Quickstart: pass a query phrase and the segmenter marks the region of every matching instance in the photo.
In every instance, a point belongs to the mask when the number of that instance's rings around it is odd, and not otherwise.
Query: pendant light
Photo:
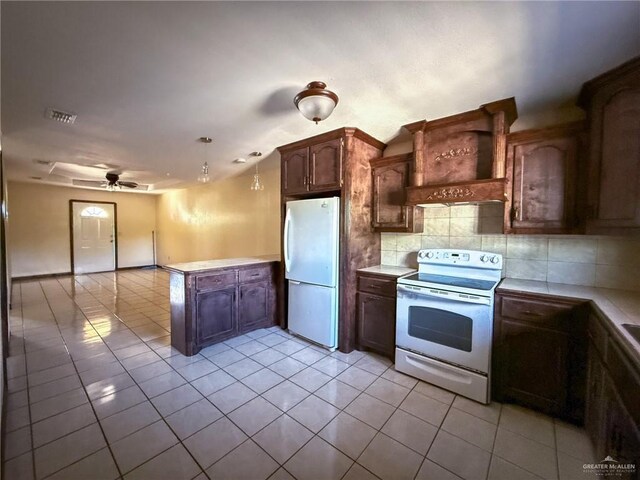
[[[264,190],[264,185],[261,181],[259,173],[258,166],[259,160],[256,159],[255,168],[255,173],[250,188],[253,191],[260,191]],[[249,155],[252,157],[258,157],[262,156],[262,152],[253,152]]]
[[[330,116],[338,102],[338,96],[333,92],[326,89],[326,84],[319,81],[315,81],[309,83],[304,90],[298,93],[294,99],[294,103],[303,116],[317,124]]]
[[[205,160],[202,166],[200,175],[198,176],[197,181],[201,183],[207,183],[210,181],[209,172],[209,168],[208,164]],[[209,137],[199,137],[199,141],[205,145],[212,143],[212,139]],[[206,153],[202,157],[206,159]]]

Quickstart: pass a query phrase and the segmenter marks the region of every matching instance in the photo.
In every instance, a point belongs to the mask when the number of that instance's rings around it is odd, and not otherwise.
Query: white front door
[[[116,269],[115,254],[115,205],[107,203],[93,203],[72,201],[73,273],[77,274],[108,271],[112,271]]]

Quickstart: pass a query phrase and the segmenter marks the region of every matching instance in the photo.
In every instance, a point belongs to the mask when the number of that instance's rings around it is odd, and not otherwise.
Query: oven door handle
[[[421,297],[428,297],[431,299],[453,303],[466,303],[486,305],[490,305],[492,300],[488,297],[483,297],[470,294],[451,292],[452,297],[437,293],[436,289],[417,287],[408,287],[399,284],[397,287],[398,294],[402,293],[405,297],[417,299]],[[466,297],[462,297],[459,295],[466,295]]]

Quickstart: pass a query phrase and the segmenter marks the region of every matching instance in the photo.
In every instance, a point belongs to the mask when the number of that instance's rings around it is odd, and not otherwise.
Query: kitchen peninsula
[[[245,257],[173,264],[164,266],[170,273],[171,335],[171,345],[185,355],[189,356],[197,354],[202,348],[234,337],[256,329],[276,325],[276,281],[280,260],[278,255],[267,256]]]

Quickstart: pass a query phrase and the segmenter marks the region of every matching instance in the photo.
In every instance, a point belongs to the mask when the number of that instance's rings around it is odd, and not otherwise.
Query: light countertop
[[[640,364],[640,344],[622,327],[623,323],[640,325],[640,292],[623,290],[581,286],[560,284],[537,281],[505,278],[498,286],[499,290],[551,295],[561,297],[567,297],[591,301],[602,315],[604,319],[609,321],[613,328],[625,345],[627,350],[635,353],[635,360]]]
[[[267,256],[243,257],[223,259],[181,263],[165,265],[163,268],[184,273],[192,273],[202,271],[234,267],[273,262],[280,261],[280,255],[269,255]]]
[[[416,272],[417,270],[412,268],[392,266],[382,265],[375,266],[358,269],[357,272],[364,273],[369,273],[373,274],[389,276],[394,277],[399,277]]]

